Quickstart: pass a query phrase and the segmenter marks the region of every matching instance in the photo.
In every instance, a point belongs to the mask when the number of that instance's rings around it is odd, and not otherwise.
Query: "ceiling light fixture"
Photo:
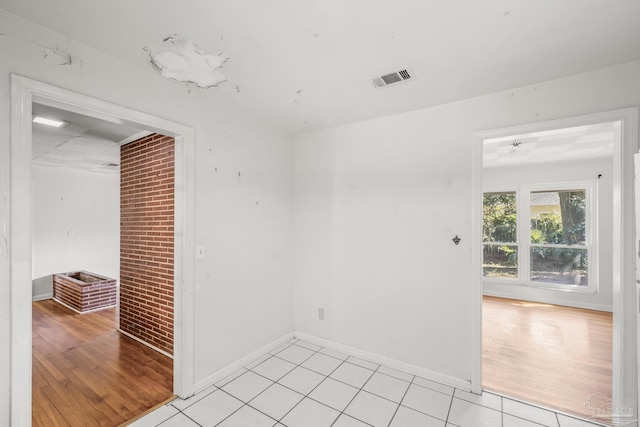
[[[33,117],[33,122],[36,123],[54,127],[58,128],[66,124],[66,122],[53,119],[46,118],[38,116]]]

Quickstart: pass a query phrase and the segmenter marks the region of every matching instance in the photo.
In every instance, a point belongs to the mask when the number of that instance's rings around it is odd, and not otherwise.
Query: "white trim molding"
[[[418,376],[436,382],[466,391],[470,391],[470,382],[413,365],[356,348],[317,337],[303,332],[295,331],[287,334],[242,357],[230,364],[197,382],[194,387],[195,392],[197,393],[217,383],[235,373],[244,367],[247,367],[269,353],[274,354],[278,348],[295,338],[326,348],[337,351],[366,360],[377,363]]]
[[[638,107],[615,110],[479,132],[472,134],[472,194],[473,206],[471,246],[478,249],[472,252],[472,325],[472,391],[478,393],[482,388],[482,259],[481,255],[482,241],[482,143],[486,139],[609,122],[619,122],[620,133],[614,142],[613,167],[613,304],[614,321],[613,330],[613,402],[638,414],[637,328],[635,274],[634,181],[633,154],[638,151]]]
[[[524,292],[532,290],[525,287],[527,286],[499,283],[484,283],[483,295],[493,297],[521,300],[539,303],[572,307],[591,310],[607,312],[612,312],[612,307],[608,305],[574,300],[562,300],[555,298],[553,294],[557,295],[559,291],[555,289],[541,289],[544,291],[551,291],[541,296],[538,294],[532,296],[533,292]],[[541,288],[535,288],[534,292]]]
[[[215,384],[244,367],[256,361],[264,355],[272,352],[280,347],[290,340],[294,338],[294,332],[289,332],[283,336],[246,355],[199,381],[194,386],[194,390],[196,393],[201,391],[210,386]]]
[[[31,426],[31,344],[32,330],[31,315],[32,311],[31,278],[32,211],[31,192],[31,137],[32,103],[36,102],[116,123],[132,125],[175,138],[175,208],[174,291],[174,393],[182,397],[192,395],[194,387],[194,278],[195,272],[194,255],[194,224],[195,132],[193,128],[174,122],[14,74],[11,74],[11,220],[9,245],[11,256],[11,375],[11,426],[16,427]]]
[[[121,334],[128,337],[129,338],[157,352],[162,354],[167,357],[173,360],[174,356],[159,348],[150,344],[139,338],[117,327],[117,331]]]
[[[419,376],[425,379],[466,391],[471,391],[471,382],[437,372],[401,361],[363,350],[324,339],[302,332],[296,331],[294,334],[295,338],[356,357],[373,362],[414,375]]]

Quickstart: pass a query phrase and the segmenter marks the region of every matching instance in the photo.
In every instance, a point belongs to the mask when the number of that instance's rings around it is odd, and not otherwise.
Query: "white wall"
[[[34,297],[51,296],[52,289],[35,285],[45,282],[50,286],[52,274],[71,271],[85,270],[119,280],[119,248],[120,236],[119,211],[120,207],[119,190],[119,173],[100,173],[78,170],[32,165],[33,213],[32,260],[32,277],[34,284]]]
[[[431,108],[330,129],[296,135],[294,149],[294,326],[297,330],[402,361],[465,381],[470,380],[472,371],[471,278],[471,239],[472,167],[471,142],[473,132],[620,108],[640,105],[640,61],[628,64]],[[317,320],[317,307],[325,308],[325,321]],[[456,234],[463,239],[457,247],[451,240]]]
[[[613,310],[613,188],[613,158],[599,158],[570,162],[555,162],[540,164],[484,168],[483,173],[483,187],[487,190],[513,188],[523,185],[560,182],[583,181],[597,181],[598,233],[596,237],[598,244],[598,293],[573,292],[507,284],[485,279],[483,286],[484,294],[490,295],[608,311]],[[603,175],[598,179],[599,174]]]
[[[292,137],[257,118],[215,102],[215,89],[207,91],[185,86],[133,66],[4,12],[0,10],[0,53],[0,200],[0,365],[9,367],[11,346],[10,331],[10,225],[10,73],[14,72],[28,77],[191,126],[196,129],[195,202],[197,213],[194,224],[196,244],[206,246],[206,259],[196,261],[194,355],[195,381],[199,381],[250,352],[292,331],[291,284],[292,162]],[[9,368],[0,371],[0,425],[9,425]],[[44,55],[42,45],[68,53],[74,58],[71,65],[61,65],[65,60],[54,54]]]

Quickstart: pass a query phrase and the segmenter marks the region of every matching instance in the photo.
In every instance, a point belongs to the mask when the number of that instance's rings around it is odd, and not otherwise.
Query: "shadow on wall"
[[[38,301],[53,298],[53,275],[47,275],[42,277],[38,278],[32,280],[32,297],[33,301]]]

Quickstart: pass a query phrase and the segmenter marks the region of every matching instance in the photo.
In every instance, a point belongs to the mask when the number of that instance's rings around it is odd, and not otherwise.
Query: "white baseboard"
[[[599,311],[612,312],[613,310],[611,306],[602,304],[576,301],[569,301],[545,297],[539,297],[527,295],[524,295],[516,290],[514,291],[507,291],[496,289],[485,289],[483,291],[483,295],[495,297],[527,301],[563,306]]]
[[[33,302],[47,300],[49,299],[53,299],[53,293],[46,293],[48,294],[33,295],[32,300]]]
[[[173,355],[170,354],[152,345],[137,337],[118,328],[117,331],[123,335],[136,341],[172,359],[174,359]]]
[[[471,391],[471,384],[470,380],[465,380],[440,373],[431,370],[373,353],[353,347],[341,344],[305,333],[296,331],[294,334],[295,338],[341,352],[395,369],[419,376],[426,379],[446,385],[466,391]]]
[[[264,355],[275,349],[294,337],[294,332],[290,332],[281,337],[248,354],[201,380],[195,382],[194,387],[194,394],[212,385]]]
[[[457,378],[383,356],[356,348],[313,336],[302,332],[290,332],[266,345],[248,354],[210,375],[200,380],[195,382],[193,389],[195,394],[211,386],[285,343],[287,341],[293,338],[297,338],[324,347],[341,352],[395,369],[409,373],[436,382],[466,391],[471,391],[471,386],[470,381]]]

